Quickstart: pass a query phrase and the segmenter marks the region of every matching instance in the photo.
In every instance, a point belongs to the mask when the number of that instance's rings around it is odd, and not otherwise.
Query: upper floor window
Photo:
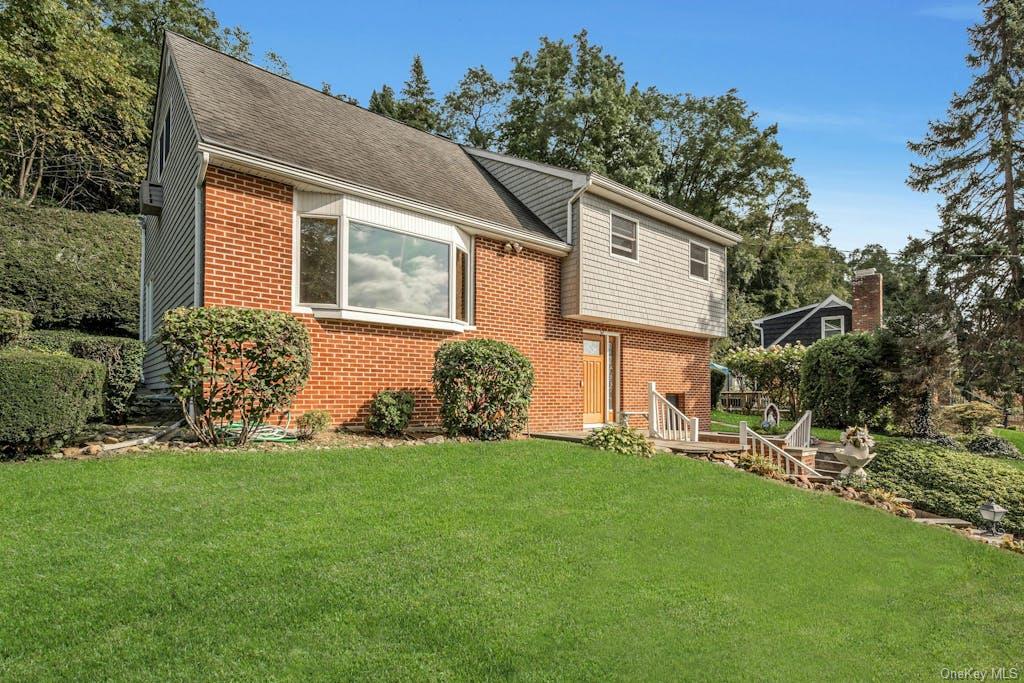
[[[702,245],[690,242],[690,274],[701,279],[709,280],[709,249]]]
[[[821,338],[825,338],[838,335],[845,334],[845,320],[843,316],[830,316],[821,318]]]
[[[170,148],[171,122],[171,113],[170,108],[168,108],[161,126],[158,138],[158,176],[162,178],[162,176],[166,161],[169,156]]]
[[[637,243],[637,223],[612,213],[611,218],[611,254],[637,260],[638,256]]]

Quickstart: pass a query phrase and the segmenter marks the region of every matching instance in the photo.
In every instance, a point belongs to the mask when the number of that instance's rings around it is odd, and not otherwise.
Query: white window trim
[[[708,244],[694,239],[689,239],[688,259],[687,263],[689,277],[702,282],[709,283],[711,272],[710,266],[712,250]],[[694,274],[692,266],[694,261],[692,248],[694,244],[705,249],[706,253],[705,267],[707,276],[703,277]]]
[[[640,229],[640,222],[635,218],[613,210],[609,210],[609,229],[608,236],[609,254],[614,258],[620,259],[632,263],[639,263]],[[634,224],[635,228],[634,235],[634,250],[635,256],[631,257],[616,253],[613,248],[613,223],[614,217],[618,217],[629,222]]]
[[[826,323],[828,321],[839,321],[839,335],[842,335],[846,333],[845,326],[845,317],[841,315],[836,316],[823,316],[821,319],[821,339],[825,339]]]
[[[347,208],[352,198],[345,194],[341,198],[342,214],[293,211],[292,260],[292,312],[310,314],[317,318],[349,320],[399,326],[459,332],[475,330],[475,236],[467,233],[455,225],[450,225],[461,242],[451,239],[444,239],[358,217],[352,218]],[[353,222],[447,245],[449,249],[449,317],[416,314],[353,306],[348,304],[348,263],[350,226]],[[311,304],[299,302],[301,222],[304,218],[337,219],[340,232],[338,263],[338,304]],[[467,321],[456,320],[455,287],[456,253],[459,249],[467,253]],[[293,206],[298,206],[299,190],[293,190]],[[388,207],[406,213],[412,213],[398,207]]]

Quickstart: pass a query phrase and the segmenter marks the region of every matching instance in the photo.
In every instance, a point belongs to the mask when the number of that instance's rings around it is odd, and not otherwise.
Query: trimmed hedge
[[[14,349],[0,352],[0,451],[14,452],[41,451],[52,447],[82,431],[88,419],[101,415],[103,397],[104,367],[99,363],[63,355]]]
[[[435,393],[441,404],[441,415],[444,428],[452,436],[463,434],[485,440],[502,439],[522,432],[526,425],[534,381],[534,371],[529,359],[509,344],[487,338],[443,343],[436,352],[433,379]]]
[[[104,389],[104,409],[108,418],[123,419],[129,409],[135,390],[141,379],[142,365],[145,353],[145,344],[139,340],[121,337],[81,335],[70,342],[70,352],[74,357],[100,362],[106,369],[106,378]]]
[[[1016,534],[1024,534],[1024,472],[1010,465],[962,451],[956,451],[919,441],[893,439],[880,444],[876,450],[876,457],[867,468],[872,483],[912,500],[917,507],[936,514],[968,520],[981,527],[986,526],[978,511],[978,506],[992,498],[1008,510],[1002,524],[1006,530]]]
[[[32,315],[24,311],[6,308],[0,308],[0,349],[14,342],[22,335],[31,328]]]
[[[366,423],[367,429],[372,433],[384,436],[397,436],[403,434],[408,427],[415,405],[414,395],[408,391],[400,391],[384,390],[377,393],[371,401],[369,414]]]
[[[106,334],[137,335],[140,247],[140,231],[137,217],[115,213],[87,213],[47,207],[28,207],[12,201],[0,201],[0,306],[20,309],[33,314],[35,326],[41,328],[71,328]]]
[[[105,412],[111,419],[122,419],[130,407],[134,392],[140,380],[145,352],[145,344],[139,340],[125,337],[115,337],[91,335],[73,330],[34,330],[23,335],[14,345],[19,348],[43,352],[68,354],[79,358],[98,361],[106,367]]]
[[[892,367],[894,350],[886,338],[870,333],[853,333],[830,337],[819,341],[809,347],[801,366],[800,394],[804,407],[813,411],[815,424],[838,428],[854,425],[866,425],[876,429],[885,427],[888,420],[888,409],[896,389],[886,368]]]
[[[992,434],[977,434],[966,439],[963,445],[970,452],[989,457],[1016,459],[1024,459],[1024,455],[1011,441]]]

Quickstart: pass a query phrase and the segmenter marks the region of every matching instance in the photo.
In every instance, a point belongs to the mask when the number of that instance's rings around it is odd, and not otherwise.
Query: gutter
[[[282,163],[206,142],[200,142],[198,150],[209,155],[209,163],[215,164],[222,163],[233,164],[265,171],[300,189],[311,188],[315,191],[333,191],[387,203],[458,224],[472,233],[482,233],[516,241],[542,252],[563,256],[571,252],[571,246],[562,240],[540,236],[502,224],[496,223],[423,203],[397,195],[296,168]]]

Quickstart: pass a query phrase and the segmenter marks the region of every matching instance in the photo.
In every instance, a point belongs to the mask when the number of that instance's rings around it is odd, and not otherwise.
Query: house
[[[856,331],[869,331],[882,326],[883,305],[882,300],[882,275],[873,269],[856,270],[852,286],[853,304],[849,303],[832,294],[819,303],[785,311],[752,321],[760,336],[760,344],[763,348],[799,342],[806,346],[824,338]]]
[[[244,306],[290,312],[309,329],[313,350],[312,376],[291,410],[328,409],[336,425],[362,424],[372,395],[384,388],[409,388],[417,394],[415,425],[437,424],[440,415],[430,387],[434,352],[443,342],[480,336],[510,342],[531,359],[537,374],[529,430],[577,429],[616,420],[622,413],[647,411],[651,381],[690,417],[708,418],[710,344],[726,334],[726,249],[741,239],[735,234],[604,177],[469,148],[393,121],[170,33],[165,36],[147,179],[140,188],[144,234],[140,299],[146,387],[163,389],[166,362],[158,340],[163,312],[179,306]]]

